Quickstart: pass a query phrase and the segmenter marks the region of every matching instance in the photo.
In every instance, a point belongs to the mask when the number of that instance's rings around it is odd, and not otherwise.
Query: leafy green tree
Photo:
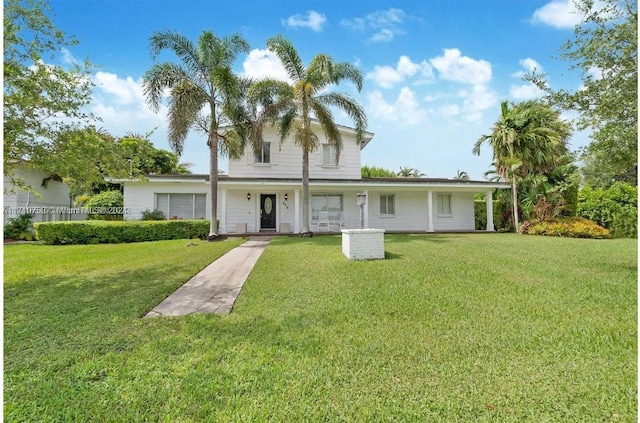
[[[418,169],[407,167],[400,167],[400,169],[398,173],[397,172],[397,176],[404,177],[416,177],[414,178],[423,177],[427,175],[423,173],[421,173]]]
[[[480,137],[472,149],[474,155],[480,155],[480,148],[483,143],[488,143],[492,150],[493,156],[493,163],[497,173],[504,180],[510,180],[512,184],[512,202],[514,225],[518,229],[518,192],[517,181],[524,179],[526,175],[535,174],[543,175],[555,169],[568,154],[567,142],[571,135],[571,129],[569,124],[559,119],[559,113],[546,104],[538,101],[527,101],[511,105],[504,100],[501,104],[501,115],[492,128],[491,133]]]
[[[130,168],[126,158],[122,155],[114,137],[105,131],[89,127],[81,129],[69,129],[58,134],[53,142],[37,146],[32,153],[33,162],[38,163],[38,168],[58,176],[70,186],[70,193],[72,197],[97,191],[107,188],[106,177],[119,178],[125,178],[130,177]]]
[[[397,176],[395,172],[391,170],[385,169],[381,167],[363,165],[361,168],[361,176],[364,178],[391,178]]]
[[[576,0],[575,4],[583,19],[575,28],[573,38],[563,44],[561,58],[573,63],[571,69],[581,71],[583,85],[575,91],[551,89],[544,75],[532,74],[525,77],[548,94],[548,100],[564,109],[577,111],[580,115],[577,121],[578,129],[592,129],[592,142],[583,152],[583,173],[587,184],[608,186],[617,181],[625,181],[637,185],[637,125],[638,109],[637,76],[638,72],[637,63],[638,21],[636,0]]]
[[[81,110],[90,101],[91,91],[89,63],[71,65],[67,68],[45,62],[55,59],[60,49],[74,45],[78,42],[55,27],[50,18],[50,9],[46,0],[5,0],[4,5],[4,89],[3,93],[4,141],[4,174],[13,179],[16,167],[28,161],[34,166],[47,162],[50,158],[41,156],[43,151],[53,152],[48,146],[63,132],[68,130],[68,120],[85,120],[90,117]],[[22,188],[32,190],[19,180],[13,181]],[[41,163],[34,163],[35,159],[42,159]],[[34,158],[37,149],[39,154]]]
[[[230,158],[239,158],[242,152],[246,133],[242,124],[246,124],[246,113],[244,107],[243,88],[247,85],[232,72],[231,68],[238,54],[249,50],[249,44],[238,34],[225,37],[217,37],[213,32],[203,31],[195,45],[183,35],[170,31],[154,32],[150,40],[151,55],[154,61],[163,50],[172,51],[181,63],[164,62],[156,63],[145,73],[143,80],[143,89],[148,104],[157,112],[163,102],[165,90],[169,89],[168,137],[171,148],[180,156],[188,133],[193,129],[206,135],[210,156],[210,204],[211,214],[209,239],[218,238],[217,217],[218,166],[218,154],[226,152]]]
[[[165,150],[155,148],[154,144],[140,135],[134,134],[129,134],[117,141],[117,144],[121,151],[120,153],[129,162],[131,175],[139,175],[170,174],[181,174],[190,173],[188,169],[181,165],[176,154]]]
[[[292,133],[293,140],[302,150],[303,155],[302,168],[303,205],[302,234],[309,233],[309,154],[319,147],[319,139],[311,126],[311,119],[315,116],[323,131],[329,144],[335,147],[337,163],[342,147],[342,137],[334,121],[331,106],[343,110],[355,123],[356,142],[362,143],[367,120],[364,110],[356,101],[346,94],[325,91],[328,87],[343,80],[352,81],[360,92],[363,79],[361,72],[354,66],[345,62],[336,63],[329,55],[319,54],[314,57],[308,66],[304,66],[298,53],[290,40],[279,35],[267,40],[267,47],[276,54],[293,82],[289,83],[268,78],[257,82],[250,88],[250,100],[261,107],[253,128],[252,137],[254,151],[258,151],[262,142],[262,132],[265,122],[277,125],[281,143]]]

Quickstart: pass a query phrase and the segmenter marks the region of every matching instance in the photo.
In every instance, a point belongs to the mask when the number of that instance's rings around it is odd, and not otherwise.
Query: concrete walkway
[[[145,317],[178,316],[201,313],[229,314],[238,295],[243,285],[261,254],[270,241],[268,237],[250,237],[248,241],[226,253],[197,274],[148,313]]]

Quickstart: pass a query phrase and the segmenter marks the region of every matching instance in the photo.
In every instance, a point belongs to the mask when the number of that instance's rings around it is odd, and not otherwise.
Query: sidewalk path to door
[[[201,313],[229,314],[240,291],[255,264],[270,241],[269,237],[250,237],[248,241],[231,250],[206,267],[148,313],[145,317],[178,316]]]

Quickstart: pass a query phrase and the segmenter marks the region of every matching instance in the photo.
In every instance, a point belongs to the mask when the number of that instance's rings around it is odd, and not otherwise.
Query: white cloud
[[[371,37],[371,41],[376,42],[387,42],[391,41],[394,37],[394,32],[389,29],[381,29],[380,31],[375,34]]]
[[[63,47],[62,49],[61,47],[62,58],[62,62],[65,64],[76,64],[80,62],[73,56],[69,50]]]
[[[430,59],[431,64],[439,73],[441,79],[475,85],[483,85],[490,81],[492,74],[491,64],[484,60],[476,60],[466,56],[462,56],[459,49],[444,49],[444,55]]]
[[[462,98],[464,98],[461,113],[466,120],[472,122],[479,122],[482,118],[482,113],[486,110],[497,104],[497,95],[495,91],[483,85],[474,85],[470,91],[466,90],[462,90],[457,94]]]
[[[512,77],[518,78],[522,78],[525,74],[530,73],[535,71],[537,73],[541,73],[545,70],[543,68],[538,62],[531,58],[520,59],[519,63],[524,70],[520,70],[511,74]]]
[[[106,72],[98,72],[93,76],[93,81],[96,85],[96,88],[104,92],[114,96],[117,103],[126,105],[135,103],[144,102],[144,99],[141,79],[135,80],[129,76],[123,79],[121,79],[118,75]]]
[[[378,85],[384,88],[391,88],[396,84],[402,82],[409,77],[419,76],[418,82],[430,82],[434,80],[433,69],[426,60],[419,63],[412,62],[410,58],[406,56],[400,56],[399,60],[395,68],[388,66],[380,66],[376,65],[373,70],[366,75],[366,79],[372,79]]]
[[[525,84],[517,85],[511,85],[510,90],[510,94],[514,99],[519,100],[527,100],[539,98],[543,96],[544,92],[534,85],[530,83]]]
[[[291,16],[287,19],[283,21],[283,25],[293,28],[302,27],[300,28],[308,27],[314,31],[318,32],[322,30],[322,26],[327,22],[327,20],[324,14],[321,14],[313,10],[309,10],[306,14],[298,14]]]
[[[551,26],[558,29],[570,29],[581,23],[584,17],[584,12],[577,9],[576,0],[553,0],[540,8],[535,10],[532,18],[532,22]],[[606,5],[601,1],[595,0],[593,7],[597,10],[601,9]]]
[[[341,25],[356,31],[360,31],[371,30],[375,32],[369,40],[373,42],[388,42],[394,39],[394,36],[405,33],[400,27],[409,16],[403,10],[394,8],[386,10],[381,10],[373,12],[363,17],[358,17],[350,19],[345,19],[341,20]]]
[[[409,87],[403,87],[394,103],[388,103],[381,92],[377,90],[367,93],[368,107],[370,115],[381,120],[392,122],[402,125],[414,125],[423,122],[426,118],[426,113],[419,105],[415,98],[414,92]]]
[[[277,57],[273,52],[267,49],[254,49],[249,54],[242,64],[243,68],[243,76],[249,77],[257,79],[268,77],[291,82],[286,71]]]
[[[439,107],[437,110],[438,113],[446,117],[451,117],[459,115],[461,111],[459,106],[455,104],[449,104]]]

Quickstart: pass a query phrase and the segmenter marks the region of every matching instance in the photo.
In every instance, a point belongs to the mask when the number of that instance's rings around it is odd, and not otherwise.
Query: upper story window
[[[262,145],[261,151],[258,152],[254,154],[254,163],[264,163],[266,164],[271,163],[270,150],[271,143],[269,142],[263,142]]]
[[[380,215],[395,215],[395,195],[380,195]]]
[[[452,216],[452,198],[451,194],[437,194],[437,214],[440,216]]]
[[[336,160],[336,150],[335,146],[328,144],[324,144],[322,145],[323,149],[323,165],[326,166],[335,166],[337,165]]]

